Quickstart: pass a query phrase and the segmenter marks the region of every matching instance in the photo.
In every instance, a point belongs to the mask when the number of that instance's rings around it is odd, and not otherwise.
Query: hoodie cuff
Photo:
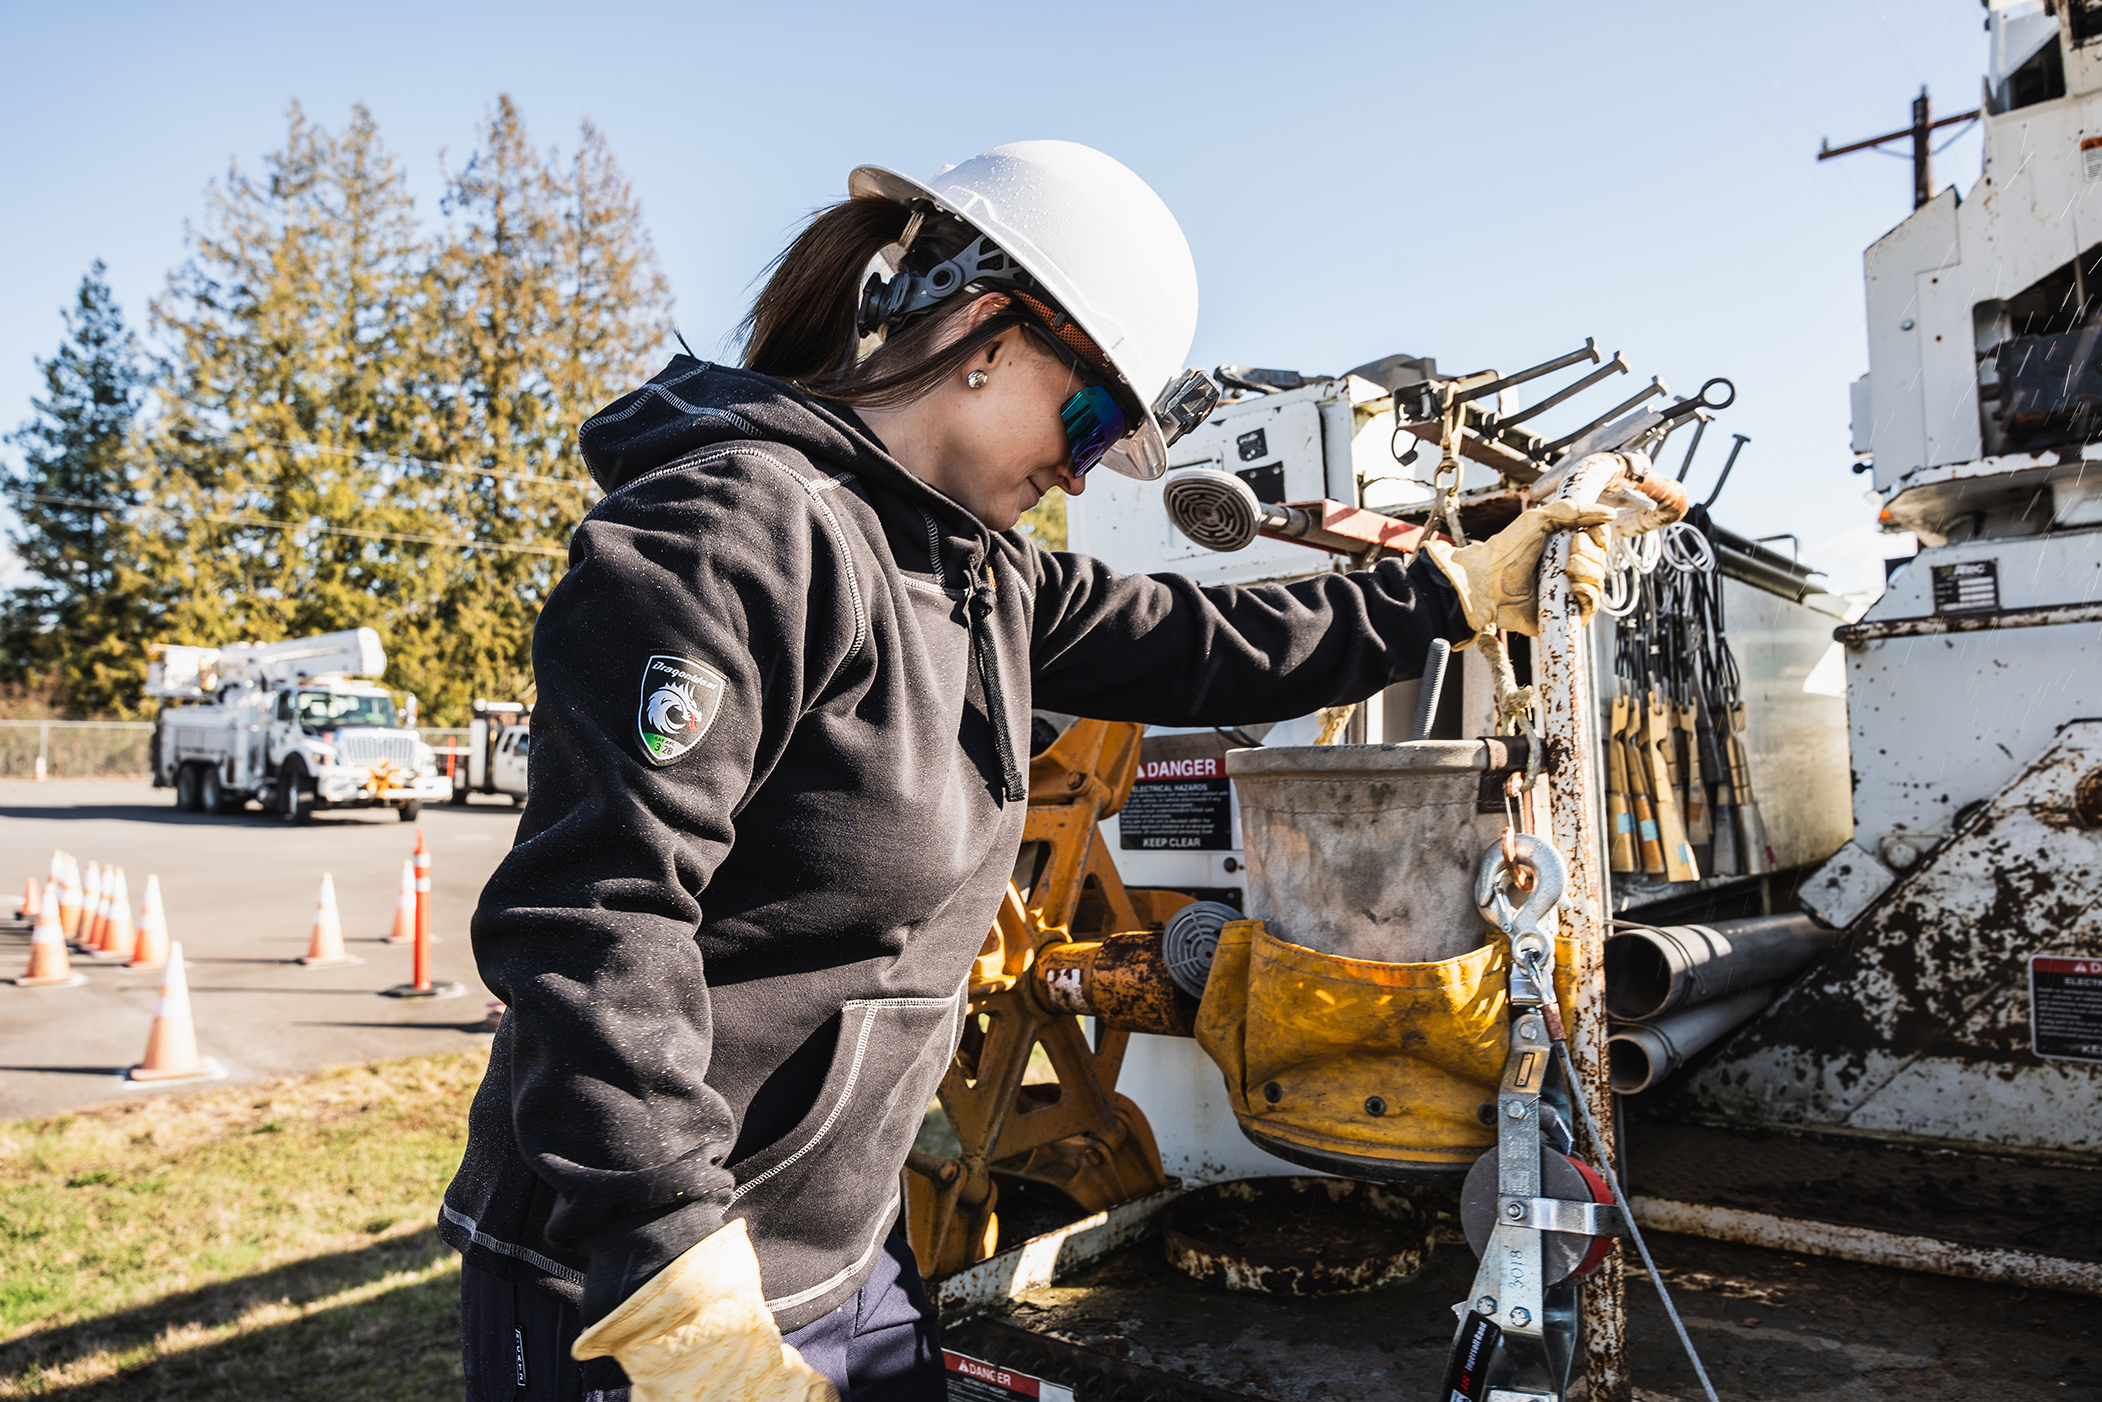
[[[622,1213],[581,1242],[589,1262],[579,1311],[582,1325],[587,1328],[604,1318],[668,1265],[724,1225],[723,1209],[715,1203],[694,1202],[640,1212]]]

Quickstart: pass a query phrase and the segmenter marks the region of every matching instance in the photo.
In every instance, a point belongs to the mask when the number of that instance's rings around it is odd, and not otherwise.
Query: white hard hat
[[[1149,410],[1182,372],[1194,335],[1199,300],[1195,268],[1187,241],[1169,209],[1139,176],[1103,152],[1069,141],[1044,140],[1005,144],[941,172],[925,183],[883,168],[864,165],[851,172],[850,194],[879,195],[906,204],[924,200],[972,225],[1021,265],[1102,350],[1142,410]],[[1102,461],[1123,474],[1150,481],[1166,471],[1168,438],[1152,412],[1141,412],[1141,423],[1103,457]]]

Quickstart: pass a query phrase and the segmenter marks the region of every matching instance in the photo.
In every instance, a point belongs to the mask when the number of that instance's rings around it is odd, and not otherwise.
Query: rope
[[[1533,791],[1541,776],[1542,747],[1536,722],[1537,687],[1519,686],[1501,635],[1493,628],[1480,631],[1476,640],[1491,674],[1499,731],[1510,730],[1523,735],[1527,741],[1528,757],[1524,791]]]
[[[1551,1040],[1571,1089],[1570,1099],[1576,1105],[1589,1142],[1602,1161],[1605,1177],[1645,1268],[1709,1402],[1720,1402],[1696,1349],[1670,1295],[1661,1271],[1657,1268],[1625,1196],[1618,1171],[1609,1158],[1569,1052],[1560,1016],[1551,994],[1542,1005]],[[1544,968],[1544,956],[1536,950],[1527,959],[1541,988],[1551,988],[1551,976]]]

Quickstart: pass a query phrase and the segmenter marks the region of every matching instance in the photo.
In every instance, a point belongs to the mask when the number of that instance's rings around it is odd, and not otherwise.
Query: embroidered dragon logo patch
[[[649,658],[642,673],[637,721],[638,738],[645,755],[653,764],[666,765],[678,759],[701,741],[717,716],[727,680],[718,670],[690,659],[656,654]]]

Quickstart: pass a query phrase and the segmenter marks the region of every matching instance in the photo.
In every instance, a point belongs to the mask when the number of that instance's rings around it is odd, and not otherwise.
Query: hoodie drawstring
[[[1011,803],[1027,799],[1027,784],[1018,763],[1007,717],[1007,709],[991,624],[995,587],[990,564],[985,567],[983,585],[974,575],[966,574],[971,587],[967,596],[972,645],[1005,786],[1005,799]]]

